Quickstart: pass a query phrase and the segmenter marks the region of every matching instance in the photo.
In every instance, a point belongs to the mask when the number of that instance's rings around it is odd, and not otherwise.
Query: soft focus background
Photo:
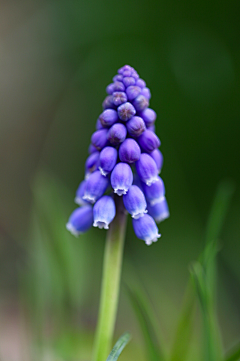
[[[133,66],[151,89],[152,97],[150,105],[158,114],[156,126],[164,158],[162,177],[165,182],[171,217],[159,226],[163,237],[158,243],[148,248],[134,236],[129,218],[124,260],[122,286],[116,330],[116,338],[126,329],[132,333],[133,339],[122,355],[122,360],[145,360],[142,336],[125,290],[125,284],[140,284],[150,298],[167,345],[171,344],[189,272],[189,264],[196,259],[204,246],[204,232],[210,208],[219,182],[229,178],[235,183],[235,191],[221,235],[221,248],[218,258],[218,313],[225,350],[235,344],[240,336],[240,171],[239,72],[240,68],[239,27],[239,0],[209,1],[168,1],[144,0],[134,1],[60,0],[54,1],[2,0],[0,15],[0,271],[0,356],[2,361],[59,360],[89,360],[98,306],[105,231],[92,230],[76,240],[64,229],[67,218],[75,206],[73,202],[75,190],[84,176],[84,164],[90,139],[105,96],[105,88],[120,67],[126,64]],[[199,333],[197,325],[193,338],[189,360],[199,360]]]

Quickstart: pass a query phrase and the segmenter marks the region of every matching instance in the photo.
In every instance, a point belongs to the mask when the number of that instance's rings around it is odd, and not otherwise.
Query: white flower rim
[[[135,219],[139,219],[139,218],[144,216],[144,214],[148,213],[148,210],[145,209],[144,211],[139,211],[135,213],[130,214],[133,216],[131,217]]]
[[[89,202],[93,204],[94,203],[96,202],[96,197],[94,196],[88,195],[90,194],[86,194],[81,198],[84,200]]]
[[[162,237],[161,236],[161,234],[156,234],[154,238],[150,237],[146,239],[145,240],[146,245],[150,245],[154,242],[157,242],[158,238]]]
[[[145,180],[145,182],[147,186],[151,186],[152,184],[157,182],[158,180],[159,182],[159,179],[157,175],[155,176],[148,178],[150,179]]]
[[[97,228],[104,229],[102,228],[106,229],[109,229],[109,223],[105,222],[107,221],[95,220],[93,224],[94,227],[99,227]]]
[[[74,227],[69,221],[66,225],[67,230],[71,232],[71,234],[72,234],[76,237],[78,237],[82,232],[77,231]]]

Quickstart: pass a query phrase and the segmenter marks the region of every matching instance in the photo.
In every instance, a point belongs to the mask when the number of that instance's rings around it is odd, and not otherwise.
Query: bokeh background
[[[124,288],[124,283],[141,284],[151,300],[167,344],[171,344],[185,287],[189,276],[189,264],[196,259],[204,246],[205,226],[217,186],[223,179],[231,179],[235,186],[235,191],[221,235],[221,249],[218,256],[218,313],[225,350],[240,338],[240,238],[240,171],[239,72],[240,68],[239,27],[239,0],[209,1],[171,1],[143,0],[135,1],[59,0],[55,1],[1,0],[0,23],[0,272],[0,353],[2,361],[35,360],[47,360],[88,360],[90,355],[98,306],[105,231],[92,230],[77,240],[66,232],[65,226],[68,216],[75,206],[73,202],[75,190],[84,176],[84,165],[91,136],[105,96],[105,89],[119,68],[126,64],[133,66],[147,83],[152,93],[151,106],[158,114],[156,127],[164,157],[162,176],[165,182],[171,217],[159,226],[163,237],[158,243],[148,248],[134,236],[130,218],[128,223],[121,293],[116,330],[116,338],[127,329],[133,334],[133,340],[122,356],[122,360],[132,359],[145,360],[142,336]],[[196,325],[189,360],[199,360],[199,333]]]

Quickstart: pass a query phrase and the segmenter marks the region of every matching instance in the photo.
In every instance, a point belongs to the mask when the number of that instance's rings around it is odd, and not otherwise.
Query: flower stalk
[[[106,361],[106,360],[111,349],[114,331],[118,303],[120,283],[122,263],[126,225],[126,212],[122,201],[122,197],[115,196],[116,208],[116,215],[113,221],[111,222],[106,241],[103,265],[103,269],[100,304],[99,310],[98,321],[94,344],[92,361]]]

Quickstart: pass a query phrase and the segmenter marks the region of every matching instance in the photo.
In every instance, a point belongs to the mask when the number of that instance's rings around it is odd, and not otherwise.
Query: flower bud
[[[99,118],[98,117],[96,124],[96,130],[104,129],[104,127],[101,122]]]
[[[143,79],[139,79],[136,81],[136,85],[140,87],[141,88],[147,87],[146,86],[146,84],[144,80]]]
[[[85,190],[86,182],[86,180],[85,180],[81,182],[76,192],[75,200],[74,200],[76,204],[81,205],[79,206],[85,205],[88,203],[82,199],[84,198],[82,198],[84,194]]]
[[[130,167],[127,163],[118,163],[114,168],[111,174],[111,183],[113,190],[114,188],[114,193],[115,193],[120,196],[127,193],[133,181],[133,176],[132,171]]]
[[[147,204],[143,193],[139,187],[135,185],[132,185],[129,189],[127,193],[128,194],[123,195],[123,199],[124,205],[126,209],[131,215],[132,217],[136,219],[143,216],[148,211],[146,210]]]
[[[157,116],[155,111],[154,110],[150,108],[147,108],[143,110],[140,114],[140,115],[143,119],[147,127],[148,127],[154,124],[155,121]]]
[[[140,112],[144,110],[144,109],[148,107],[149,103],[149,101],[146,97],[141,94],[139,95],[134,99],[133,104],[136,110],[136,111]]]
[[[134,85],[127,87],[126,92],[128,99],[129,100],[131,101],[132,100],[136,98],[141,92],[141,88],[137,86],[132,86]]]
[[[114,218],[116,213],[116,209],[114,200],[109,196],[103,196],[96,202],[93,208],[93,219],[94,221],[93,226],[96,227],[107,229],[109,228],[109,224],[111,223]]]
[[[119,92],[123,92],[125,91],[125,87],[123,83],[120,81],[118,81],[114,83],[114,92],[121,91]]]
[[[140,158],[136,163],[136,169],[139,177],[141,181],[145,183],[149,186],[154,183],[158,180],[158,172],[156,164],[152,157],[145,153],[140,154]]]
[[[118,72],[120,74],[121,74],[125,71],[131,71],[134,69],[132,67],[128,65],[125,65],[119,69]]]
[[[121,162],[125,162],[130,164],[136,162],[140,157],[141,152],[140,148],[138,144],[134,139],[128,138],[120,145],[119,150],[119,157],[121,161]]]
[[[135,80],[138,80],[139,78],[139,76],[137,72],[135,71],[133,71],[131,75]]]
[[[142,118],[138,116],[133,116],[126,124],[127,129],[130,136],[138,138],[136,137],[140,136],[143,133],[146,128],[145,124]]]
[[[146,214],[141,217],[137,219],[133,219],[132,222],[134,230],[135,233],[137,237],[143,240],[144,240],[147,245],[151,245],[153,243],[151,242],[156,242],[161,235],[158,233],[158,229],[154,220],[150,215]]]
[[[125,70],[124,72],[123,70],[122,76],[125,77],[130,77],[132,73],[132,71],[130,70]]]
[[[124,84],[126,88],[130,86],[135,85],[136,80],[132,77],[130,76],[126,76],[128,77],[124,77],[122,81]]]
[[[118,74],[114,76],[113,79],[114,82],[118,81],[122,81],[123,80],[123,76],[119,74]]]
[[[91,174],[87,180],[83,197],[82,196],[83,200],[87,201],[91,203],[95,203],[97,199],[98,199],[103,195],[107,188],[109,184],[108,178],[104,177],[99,170],[98,170]]]
[[[158,175],[157,179],[159,179],[154,183],[149,186],[148,186],[144,183],[142,183],[142,188],[147,201],[153,206],[154,205],[159,202],[164,198],[165,192],[165,187],[163,182],[161,178]]]
[[[127,102],[127,97],[125,92],[113,92],[112,97],[113,104],[116,106],[118,106],[126,102]]]
[[[117,156],[118,154],[116,149],[112,147],[108,146],[109,147],[105,147],[101,152],[99,158],[99,169],[102,175],[105,176],[112,171],[116,164],[117,160]]]
[[[98,151],[97,150],[95,147],[95,145],[94,147],[91,143],[88,149],[88,153],[91,154]]]
[[[138,137],[138,142],[142,150],[149,153],[160,146],[160,141],[156,134],[151,131],[147,129]]]
[[[157,164],[158,173],[160,173],[163,165],[163,156],[160,150],[159,149],[155,149],[155,150],[148,154],[155,160],[156,166]]]
[[[108,133],[107,138],[112,145],[116,146],[123,142],[125,140],[127,133],[127,131],[126,126],[120,123],[116,123],[109,129]]]
[[[108,95],[104,100],[102,104],[103,109],[113,108],[115,107],[113,103],[113,100],[112,95]]]
[[[155,124],[152,125],[147,127],[147,129],[155,133],[156,132],[155,129]]]
[[[99,152],[95,152],[90,155],[89,156],[86,161],[85,166],[85,175],[86,179],[87,179],[89,175],[95,171],[97,168],[98,170],[99,160]]]
[[[98,150],[100,150],[106,146],[108,141],[107,139],[108,129],[103,129],[99,130],[96,130],[98,131],[94,132],[91,138],[92,145]]]
[[[148,204],[148,211],[150,215],[154,218],[157,223],[161,222],[166,219],[170,216],[169,211],[168,205],[165,197],[163,197],[160,202],[157,203],[153,205]]]
[[[103,111],[103,112],[99,117],[100,120],[102,125],[105,127],[109,127],[115,123],[118,119],[118,115],[116,110],[112,109],[107,109]]]
[[[118,110],[118,115],[121,120],[126,122],[127,121],[133,117],[136,113],[136,111],[132,104],[128,102],[126,102],[118,107],[117,112]]]
[[[112,94],[114,90],[114,85],[116,84],[112,83],[108,85],[106,89],[106,91],[110,96]]]
[[[144,87],[141,92],[142,95],[149,100],[150,100],[151,96],[151,94],[149,88],[145,87]]]
[[[80,208],[75,209],[71,215],[66,226],[66,227],[73,235],[77,236],[82,233],[85,232],[92,226],[93,222],[93,212],[92,207],[93,206],[87,205]]]

